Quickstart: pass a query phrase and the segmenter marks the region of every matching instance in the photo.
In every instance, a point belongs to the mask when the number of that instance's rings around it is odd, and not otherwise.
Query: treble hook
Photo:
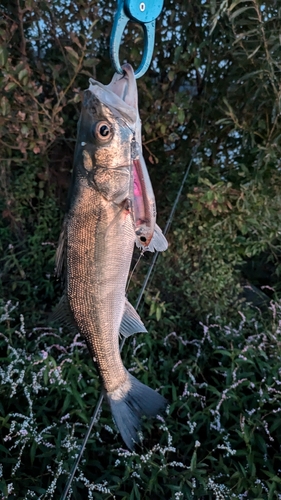
[[[119,50],[123,33],[126,26],[129,21],[136,22],[142,26],[144,34],[144,49],[141,63],[135,74],[135,78],[140,78],[147,70],[150,64],[153,54],[155,35],[155,21],[161,12],[164,0],[146,0],[142,1],[138,0],[118,0],[118,5],[111,34],[110,43],[110,55],[115,71],[120,74],[123,74],[119,59]]]

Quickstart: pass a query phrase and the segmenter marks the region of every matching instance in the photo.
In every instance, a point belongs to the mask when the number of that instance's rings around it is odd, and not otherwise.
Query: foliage
[[[141,314],[150,332],[137,337],[123,350],[128,367],[151,386],[160,387],[171,403],[165,422],[145,422],[141,453],[126,453],[113,426],[108,409],[104,407],[73,485],[73,498],[196,498],[281,498],[278,464],[281,444],[277,418],[280,406],[280,305],[271,287],[280,293],[280,148],[281,89],[280,84],[280,33],[281,15],[278,2],[250,0],[195,2],[166,0],[157,28],[154,56],[150,71],[138,82],[144,151],[155,190],[161,228],[169,214],[187,166],[191,167],[169,235],[169,249],[158,261],[152,283],[148,285]],[[60,287],[53,275],[54,255],[63,216],[72,163],[81,96],[90,76],[108,84],[113,72],[107,51],[116,2],[88,1],[3,0],[0,27],[0,91],[1,203],[0,244],[2,269],[0,295],[3,300],[1,339],[1,427],[4,440],[0,447],[3,460],[0,483],[4,499],[57,498],[62,491],[99,394],[100,383],[82,339],[47,327],[48,315],[60,297]],[[137,67],[140,61],[144,35],[133,22],[123,36],[120,57]],[[135,297],[151,259],[146,254],[131,282],[130,297]],[[262,296],[262,311],[244,305],[252,290],[256,306]]]
[[[281,498],[280,453],[281,438],[278,413],[280,412],[281,306],[280,302],[270,302],[270,320],[264,320],[259,312],[247,317],[240,312],[240,321],[226,325],[217,317],[214,324],[209,321],[193,332],[189,328],[172,331],[163,338],[155,330],[168,329],[164,319],[158,323],[151,317],[149,334],[142,334],[134,338],[132,345],[127,347],[125,357],[129,370],[145,383],[161,385],[161,392],[169,398],[170,406],[165,419],[159,417],[158,423],[145,422],[141,448],[132,453],[125,450],[105,406],[94,429],[72,488],[74,499],[91,498],[169,498],[173,499],[210,498]],[[99,391],[99,381],[83,340],[77,334],[73,339],[49,328],[36,328],[27,332],[22,315],[18,327],[12,326],[16,308],[7,303],[3,310],[1,319],[5,332],[1,334],[1,415],[3,444],[0,449],[3,459],[0,486],[4,499],[57,498],[62,490],[81,443]],[[174,317],[174,326],[183,322]]]
[[[240,184],[239,188],[235,188],[231,182],[220,181],[214,184],[210,181],[211,175],[207,178],[199,176],[198,183],[187,196],[187,200],[183,202],[181,214],[177,216],[177,227],[173,231],[174,238],[171,242],[170,248],[163,260],[163,266],[167,269],[167,261],[171,264],[168,273],[171,282],[180,287],[182,293],[187,300],[190,308],[200,316],[204,312],[208,313],[212,303],[212,311],[216,314],[230,312],[235,296],[241,292],[241,270],[246,263],[246,259],[252,259],[269,250],[274,255],[279,250],[278,242],[281,222],[280,217],[280,180],[278,176],[274,176],[267,184],[266,189],[261,182],[254,180]],[[211,169],[204,169],[204,175],[208,174]],[[269,275],[266,282],[258,285],[269,283]],[[167,300],[171,299],[168,292]]]
[[[179,262],[177,286],[184,287],[194,315],[216,312],[226,314],[248,275],[248,266],[261,264],[271,269],[268,283],[278,289],[279,259],[280,167],[280,54],[279,50],[280,13],[270,1],[261,4],[252,0],[195,5],[166,3],[159,22],[152,68],[139,83],[140,104],[144,135],[144,148],[156,192],[161,218],[168,215],[188,160],[194,159],[186,190],[189,202],[183,202],[174,224],[168,260],[171,266],[175,266],[174,255]],[[5,3],[1,31],[1,104],[2,186],[3,216],[1,244],[5,271],[2,283],[2,296],[7,300],[20,300],[26,304],[24,313],[34,319],[50,310],[58,294],[58,287],[52,277],[54,248],[57,242],[71,166],[79,110],[80,90],[86,88],[89,75],[108,82],[112,72],[107,50],[114,4],[71,3],[67,0],[51,3],[30,1],[23,4],[18,0],[18,4]],[[120,54],[121,59],[130,55],[130,63],[138,65],[143,38],[135,24],[125,35]]]

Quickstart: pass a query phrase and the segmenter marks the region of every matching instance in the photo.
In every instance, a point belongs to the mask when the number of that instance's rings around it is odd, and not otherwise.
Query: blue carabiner
[[[155,35],[155,21],[161,12],[164,0],[146,0],[142,1],[138,0],[118,0],[118,5],[111,34],[110,43],[110,55],[115,71],[121,74],[123,73],[119,60],[119,50],[123,33],[126,26],[130,20],[138,23],[142,26],[144,33],[144,49],[141,63],[135,74],[135,78],[140,78],[147,70],[150,64],[153,54]]]

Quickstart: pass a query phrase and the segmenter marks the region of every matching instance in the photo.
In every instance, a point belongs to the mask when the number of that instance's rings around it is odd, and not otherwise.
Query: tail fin
[[[158,393],[152,389],[138,381],[137,379],[127,372],[128,376],[127,382],[113,392],[107,392],[107,396],[114,420],[126,445],[130,450],[134,450],[134,444],[139,442],[138,433],[141,426],[141,417],[144,416],[152,417],[164,411],[167,405],[167,401]]]

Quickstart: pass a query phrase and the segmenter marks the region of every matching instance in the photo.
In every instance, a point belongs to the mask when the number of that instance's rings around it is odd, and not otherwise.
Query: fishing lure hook
[[[110,41],[110,55],[115,71],[120,74],[123,74],[119,59],[119,50],[123,33],[128,22],[131,21],[138,23],[142,26],[144,34],[144,49],[141,64],[135,73],[135,77],[139,78],[145,74],[150,64],[153,54],[155,35],[155,21],[161,12],[164,0],[118,0],[117,11],[115,15]]]

